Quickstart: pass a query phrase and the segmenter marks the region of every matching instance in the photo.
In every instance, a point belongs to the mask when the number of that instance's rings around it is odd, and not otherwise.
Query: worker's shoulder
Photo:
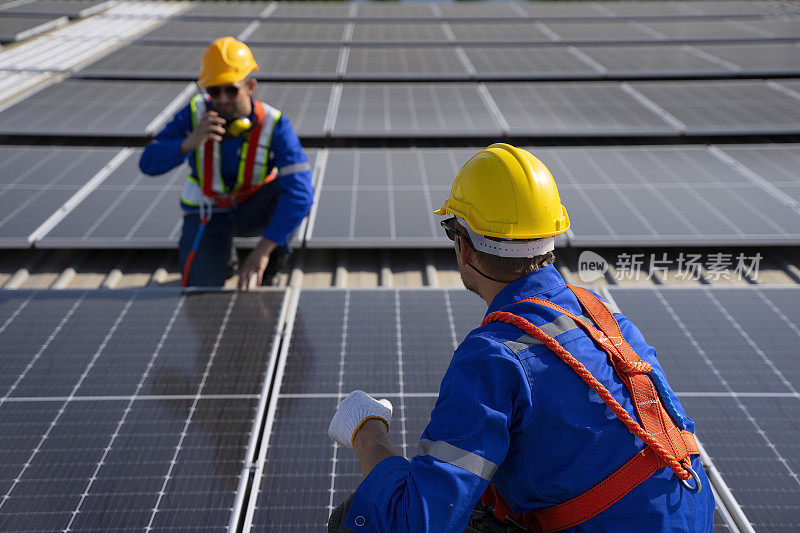
[[[459,361],[466,362],[472,360],[479,360],[483,361],[492,360],[500,364],[505,360],[516,366],[517,360],[513,351],[509,348],[508,343],[519,337],[521,332],[511,326],[509,331],[498,331],[497,324],[491,324],[476,328],[469,333],[457,348],[454,354],[453,361]],[[505,323],[499,326],[507,326]]]
[[[263,101],[259,100],[253,100],[263,106],[265,110],[268,115],[276,116],[280,116],[282,119],[284,116],[283,112],[279,109]]]

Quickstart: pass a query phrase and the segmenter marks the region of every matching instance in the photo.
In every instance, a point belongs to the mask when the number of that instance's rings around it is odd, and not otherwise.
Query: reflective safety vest
[[[549,533],[573,527],[595,516],[612,505],[641,483],[665,466],[671,468],[685,488],[692,494],[701,490],[700,480],[690,464],[691,456],[700,455],[693,433],[683,429],[683,419],[670,400],[664,383],[649,363],[643,361],[623,337],[618,323],[606,305],[589,291],[578,287],[568,286],[596,327],[560,306],[546,300],[533,297],[522,300],[545,306],[568,317],[581,327],[608,356],[608,361],[630,392],[641,425],[617,402],[606,388],[590,373],[588,369],[542,329],[523,318],[508,312],[498,311],[491,313],[484,318],[482,326],[494,322],[504,322],[515,326],[545,345],[575,371],[588,386],[593,389],[629,430],[647,445],[642,450],[614,472],[587,491],[561,504],[538,511],[523,513],[514,513],[491,482],[481,498],[481,502],[502,522],[520,527],[524,532]]]
[[[241,152],[235,186],[228,189],[222,177],[220,143],[209,140],[201,144],[194,152],[196,176],[189,175],[183,189],[181,201],[185,206],[196,207],[201,203],[204,197],[212,199],[218,207],[229,207],[247,200],[256,192],[259,187],[273,180],[277,175],[276,168],[269,172],[268,162],[272,139],[276,125],[281,116],[281,112],[259,101],[254,101],[255,125],[246,136]],[[197,125],[205,114],[207,109],[206,100],[197,94],[190,102],[190,111],[192,130],[196,129]]]

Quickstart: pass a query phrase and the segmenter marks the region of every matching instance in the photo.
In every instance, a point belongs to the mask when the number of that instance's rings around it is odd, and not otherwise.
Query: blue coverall
[[[558,356],[511,324],[494,323],[472,330],[456,350],[441,384],[438,400],[420,442],[419,454],[410,461],[398,456],[382,460],[361,483],[353,497],[345,525],[354,532],[463,532],[472,509],[491,480],[514,512],[527,512],[549,507],[583,493],[621,466],[644,447],[596,394]],[[704,488],[696,495],[686,491],[669,467],[659,471],[600,514],[567,532],[708,532],[712,529],[715,504],[708,480],[697,456],[691,462]],[[554,266],[547,266],[508,285],[493,299],[487,313],[502,310],[517,314],[542,328],[587,367],[637,421],[628,390],[607,362],[607,355],[570,319],[536,303],[515,303],[532,295],[556,303],[581,317],[581,307]],[[624,337],[639,355],[664,377],[654,349],[648,345],[635,325],[613,308]],[[682,417],[685,412],[671,389],[669,394]],[[694,430],[694,422],[685,416],[685,429]]]
[[[299,140],[286,116],[282,114],[274,130],[268,168],[278,168],[278,179],[262,187],[254,197],[231,210],[214,210],[192,268],[191,285],[218,286],[223,284],[231,246],[220,241],[232,238],[234,228],[236,234],[242,236],[262,236],[285,248],[288,237],[301,222],[311,207],[314,195],[311,170]],[[180,145],[192,131],[190,109],[188,104],[179,111],[146,147],[139,161],[139,168],[145,174],[154,176],[163,174],[188,161],[192,176],[197,177],[194,153],[180,154]],[[221,169],[224,182],[230,189],[235,184],[244,137],[225,138],[221,143]],[[198,209],[181,203],[184,213],[184,227],[180,244],[181,270],[199,224]],[[255,111],[250,114],[251,121],[255,121]]]

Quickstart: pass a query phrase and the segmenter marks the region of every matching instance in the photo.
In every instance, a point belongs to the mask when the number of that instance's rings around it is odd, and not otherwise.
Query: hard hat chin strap
[[[555,246],[555,237],[553,236],[536,239],[521,240],[515,239],[492,239],[475,232],[465,220],[456,215],[457,222],[465,228],[475,249],[495,256],[515,258],[533,258],[554,250]]]
[[[472,268],[476,272],[483,277],[492,281],[500,283],[507,284],[517,280],[501,280],[490,276],[484,273],[478,269],[470,262],[466,262],[465,264]]]

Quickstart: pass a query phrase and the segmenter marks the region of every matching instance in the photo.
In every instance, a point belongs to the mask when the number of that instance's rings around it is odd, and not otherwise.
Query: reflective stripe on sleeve
[[[432,441],[425,439],[420,439],[418,449],[418,455],[428,455],[439,460],[466,470],[488,481],[490,481],[497,469],[498,465],[471,452],[466,451],[443,441]]]
[[[573,330],[581,328],[573,320],[563,314],[552,321],[539,326],[545,333],[551,337],[555,337]],[[532,346],[541,345],[544,343],[526,334],[512,341],[506,341],[504,344],[516,354]],[[593,321],[587,316],[582,315],[578,318],[589,324],[594,325]]]
[[[280,177],[302,171],[311,170],[310,162],[303,162],[289,165],[282,167],[278,170],[278,176]]]

